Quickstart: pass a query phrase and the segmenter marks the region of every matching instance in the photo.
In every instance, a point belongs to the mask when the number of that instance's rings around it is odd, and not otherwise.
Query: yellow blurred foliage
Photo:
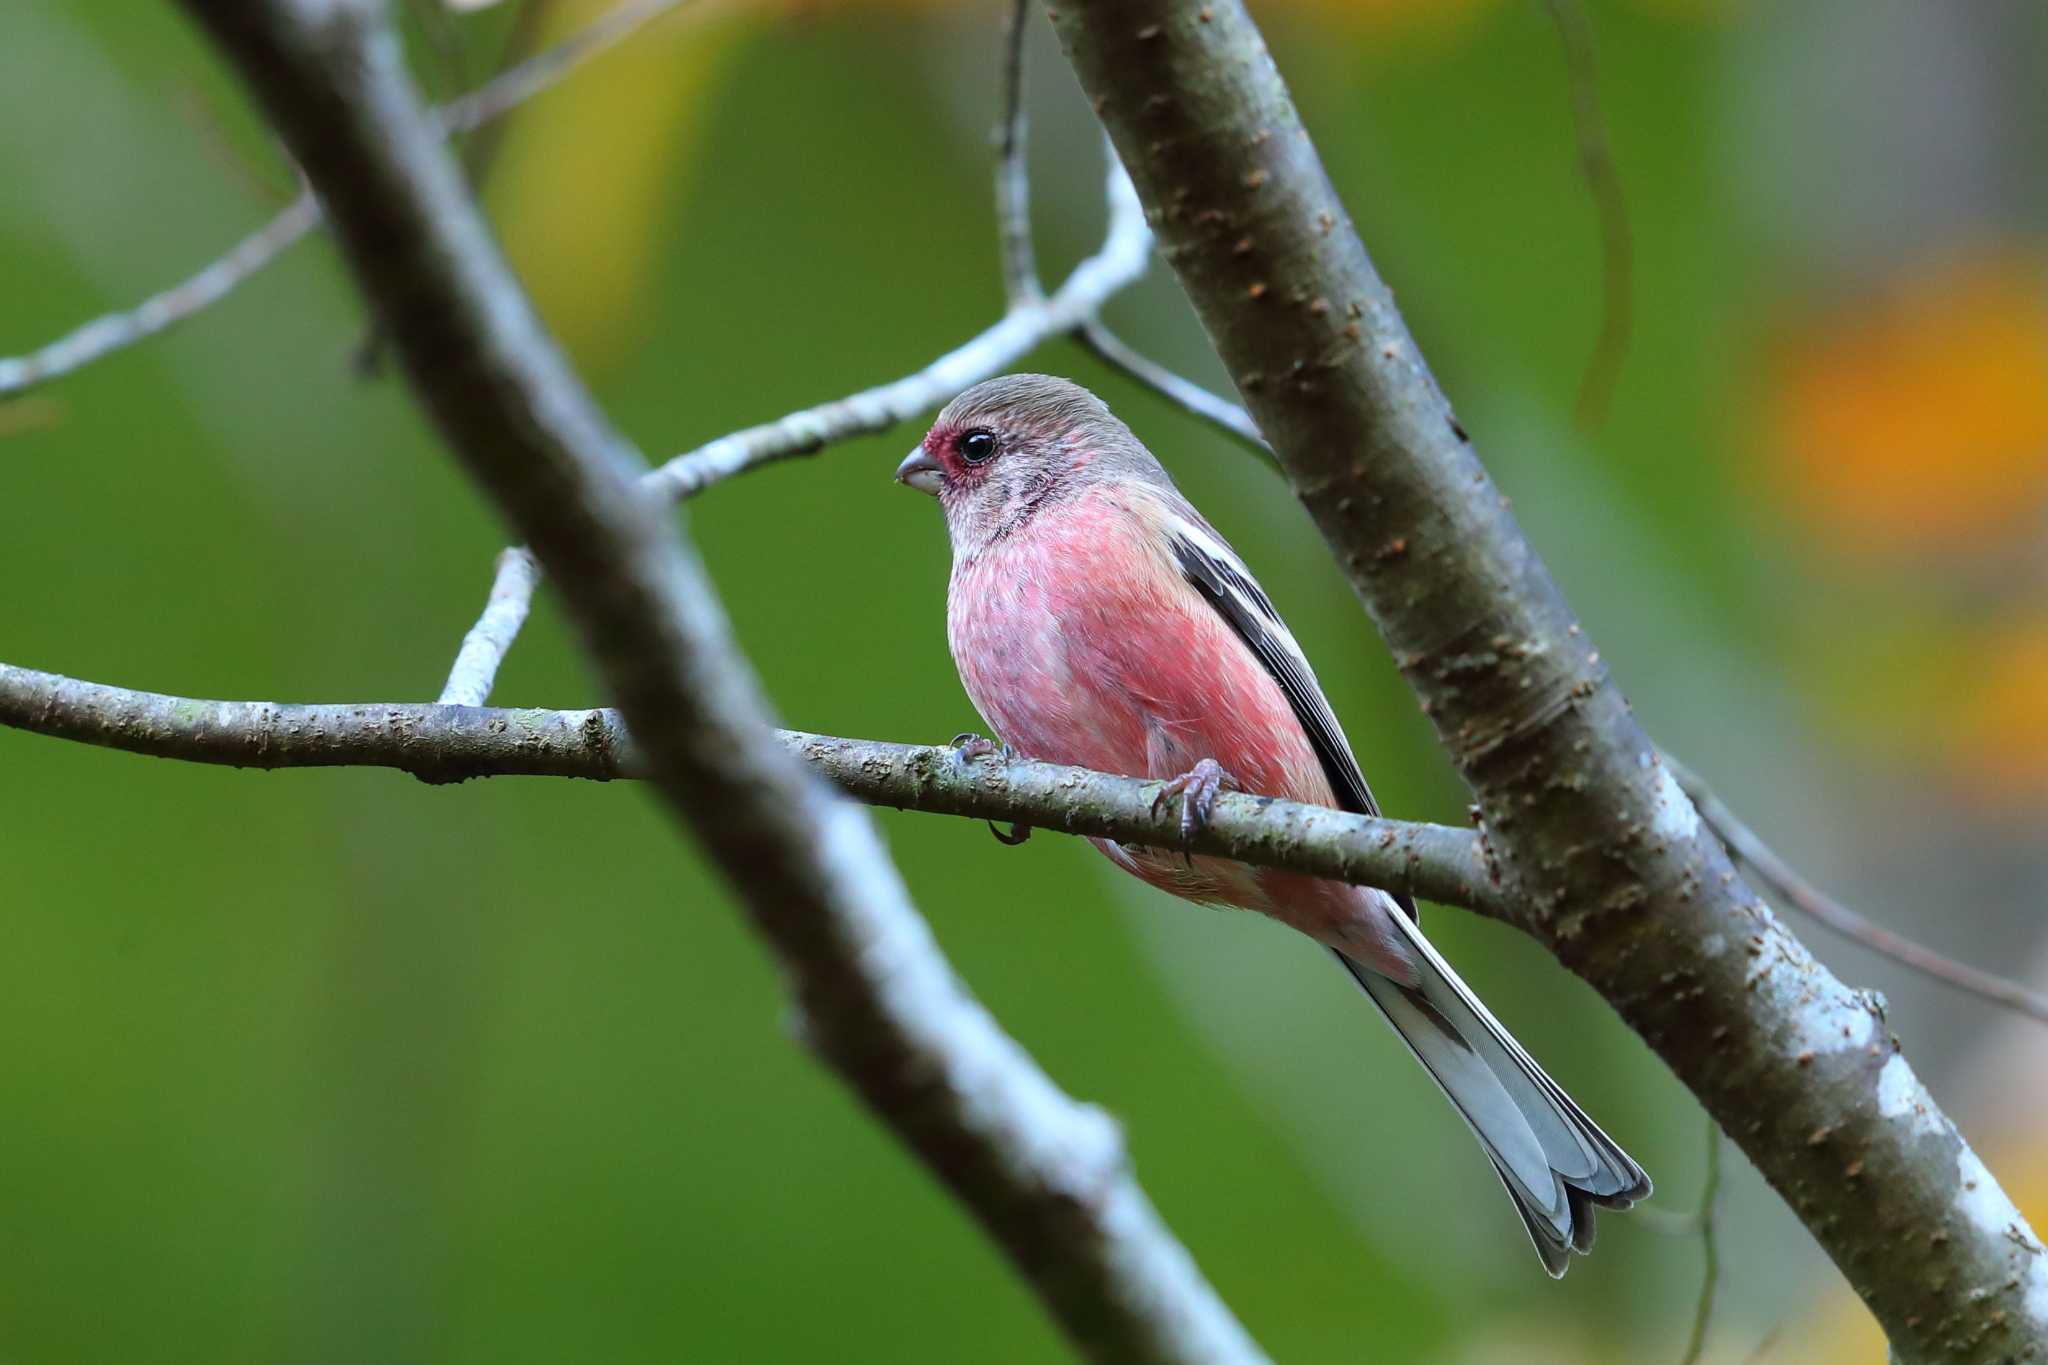
[[[1999,625],[1969,647],[1971,686],[1956,702],[1956,756],[1983,794],[1996,798],[2037,794],[2048,781],[2048,618],[2034,617]]]
[[[2048,496],[2048,263],[2040,253],[2002,247],[1922,267],[1884,294],[1796,328],[1774,356],[1763,413],[1770,470],[1800,524],[1812,526],[1835,548],[1876,556],[1961,553],[2016,534],[2037,535]]]
[[[507,251],[546,320],[582,364],[599,368],[629,348],[644,323],[639,305],[647,272],[656,261],[664,195],[689,159],[725,54],[748,28],[726,4],[692,22],[687,18],[711,7],[699,5],[652,26],[616,51],[596,59],[603,67],[570,80],[520,111],[508,133],[491,195]],[[543,43],[553,43],[613,7],[616,0],[577,0],[554,8]]]

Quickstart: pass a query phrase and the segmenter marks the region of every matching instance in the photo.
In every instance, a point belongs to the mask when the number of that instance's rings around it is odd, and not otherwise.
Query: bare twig
[[[1080,263],[1056,291],[1039,305],[1015,309],[985,331],[905,378],[731,434],[669,460],[650,476],[650,489],[662,498],[682,500],[721,480],[777,460],[812,454],[832,443],[886,429],[938,405],[980,380],[996,375],[1037,345],[1078,328],[1102,301],[1143,275],[1152,237],[1130,183],[1112,154],[1107,176],[1109,223],[1101,249]]]
[[[482,86],[441,106],[434,114],[445,130],[451,133],[471,132],[564,80],[582,64],[626,40],[648,24],[692,0],[627,0],[555,45],[499,73]]]
[[[1116,1124],[1063,1094],[964,988],[938,951],[866,815],[802,769],[768,732],[769,712],[700,563],[639,482],[638,456],[611,430],[506,269],[430,116],[407,81],[399,45],[373,0],[185,0],[249,83],[327,206],[338,242],[382,320],[413,387],[471,473],[548,569],[630,727],[655,790],[697,836],[785,967],[801,1008],[804,1038],[982,1222],[1079,1348],[1101,1361],[1235,1363],[1264,1359],[1151,1207],[1132,1175]]]
[[[524,547],[509,547],[500,553],[486,607],[476,624],[467,633],[438,700],[442,704],[481,707],[487,699],[500,662],[526,620],[540,574],[539,565]]]
[[[1016,307],[988,329],[906,377],[730,434],[677,456],[644,477],[641,485],[657,498],[683,501],[717,482],[771,462],[815,453],[836,442],[885,430],[940,404],[975,383],[999,373],[1036,346],[1079,327],[1102,301],[1142,275],[1152,239],[1128,180],[1112,154],[1107,176],[1109,223],[1101,249],[1078,265],[1054,294],[1037,303]],[[502,635],[495,658],[464,646],[465,683],[472,689],[462,695],[481,704],[516,633]]]
[[[1697,808],[1702,819],[1753,874],[1785,904],[1809,916],[1830,929],[1905,966],[1942,983],[2044,1023],[2048,1023],[2048,998],[2020,984],[1945,956],[1913,940],[1875,924],[1812,885],[1733,812],[1695,772],[1665,753],[1662,759]]]
[[[1600,225],[1602,265],[1602,307],[1600,333],[1582,378],[1576,416],[1581,430],[1593,430],[1604,421],[1631,339],[1633,320],[1633,242],[1626,202],[1614,164],[1599,99],[1597,67],[1590,25],[1579,0],[1546,0],[1562,38],[1583,173],[1595,203]]]
[[[1042,298],[1029,210],[1029,178],[1027,148],[1028,123],[1024,87],[1024,57],[1031,0],[1011,0],[1003,65],[1003,115],[995,133],[999,153],[995,181],[997,222],[1001,247],[1002,275],[1010,308],[1035,306]]]
[[[301,704],[193,699],[122,689],[0,663],[0,726],[161,758],[268,770],[345,766],[390,767],[433,783],[522,775],[607,780],[644,777],[646,763],[614,711],[488,708],[442,702]],[[1145,846],[1179,846],[1178,812],[1171,802],[1154,809],[1160,783],[1017,758],[962,759],[956,748],[841,738],[784,730],[782,743],[845,793],[871,805],[1003,822]],[[1372,818],[1289,802],[1225,792],[1192,850],[1413,894],[1498,915],[1510,898],[1487,870],[1477,833],[1466,829]]]
[[[195,274],[129,310],[103,315],[27,355],[0,359],[0,398],[14,395],[85,366],[113,352],[149,338],[211,306],[307,234],[320,220],[320,209],[310,190],[304,190],[273,218]]]
[[[33,352],[15,358],[0,358],[0,399],[18,394],[145,340],[205,310],[270,263],[319,224],[322,210],[311,191],[304,190],[273,218],[195,274],[133,308],[101,316]],[[630,0],[543,53],[517,65],[475,91],[443,106],[436,116],[449,132],[472,131],[563,79],[585,61],[624,40],[639,27],[689,0]]]
[[[1702,1280],[1687,1346],[1679,1365],[1696,1365],[1703,1353],[1714,1304],[1720,1267],[1719,1262],[1716,1209],[1721,1173],[1721,1132],[1710,1118],[1706,1124],[1707,1143],[1704,1179],[1696,1216],[1703,1257]]]
[[[1084,345],[1102,360],[1149,387],[1182,409],[1204,420],[1270,460],[1273,453],[1247,412],[1239,405],[1217,395],[1156,362],[1123,341],[1097,319],[1089,319],[1077,335]]]

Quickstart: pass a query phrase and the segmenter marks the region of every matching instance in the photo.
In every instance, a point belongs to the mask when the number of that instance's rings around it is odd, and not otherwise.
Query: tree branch
[[[212,306],[319,225],[322,211],[314,193],[308,188],[261,227],[187,279],[147,299],[132,309],[103,315],[27,355],[0,359],[0,398],[12,397],[154,336]],[[559,82],[589,59],[617,44],[655,18],[689,0],[629,0],[547,50],[506,70],[483,86],[442,106],[434,116],[451,133],[474,131]]]
[[[247,81],[321,196],[346,257],[390,336],[410,382],[466,466],[550,572],[634,735],[651,781],[672,810],[696,832],[790,975],[806,1021],[805,1037],[976,1214],[1080,1347],[1102,1361],[1247,1361],[1261,1356],[1161,1222],[1130,1175],[1115,1123],[1064,1096],[950,973],[865,816],[802,770],[768,732],[768,712],[699,563],[638,481],[640,462],[589,399],[504,266],[429,115],[409,84],[396,38],[370,0],[185,0]]]
[[[0,399],[8,398],[86,366],[114,352],[147,339],[213,305],[309,233],[320,221],[320,207],[310,190],[305,190],[264,224],[192,276],[148,298],[134,308],[97,317],[35,351],[19,357],[0,358]]]
[[[1099,319],[1091,319],[1077,335],[1084,345],[1100,359],[1153,390],[1177,406],[1270,460],[1273,452],[1244,408],[1206,390],[1139,352],[1107,328]]]
[[[1731,810],[1698,775],[1667,753],[1663,759],[1706,823],[1744,866],[1784,903],[1806,914],[1830,929],[1925,976],[2041,1022],[2048,1023],[2048,997],[2021,984],[1946,957],[1921,944],[1874,923],[1812,885]]]
[[[1049,12],[1084,88],[1122,153],[1173,266],[1250,410],[1383,636],[1485,814],[1488,841],[1527,896],[1518,919],[1606,997],[1695,1094],[1790,1204],[1872,1309],[1899,1350],[1911,1358],[1990,1362],[2048,1348],[2048,1261],[2025,1222],[1898,1053],[1869,997],[1844,987],[1755,899],[1639,728],[1594,650],[1472,451],[1338,201],[1266,48],[1239,0],[1212,0],[1196,9],[1161,0],[1065,0]]]
[[[466,634],[438,700],[444,704],[480,707],[487,701],[500,665],[526,620],[540,577],[540,567],[525,547],[507,547],[497,558],[493,582],[483,614]]]
[[[1153,240],[1134,191],[1112,151],[1107,172],[1108,227],[1100,250],[1077,266],[1054,294],[1037,302],[1014,304],[1002,319],[967,342],[906,377],[789,414],[774,421],[731,433],[677,456],[642,478],[643,487],[654,497],[680,502],[727,478],[775,461],[813,454],[838,441],[884,431],[945,402],[973,384],[1001,373],[1035,347],[1084,325],[1106,299],[1143,275]],[[497,671],[516,636],[516,629],[492,637],[498,652],[489,655],[472,629],[458,662],[465,688],[461,698],[479,705],[487,699]],[[522,589],[530,600],[535,585],[510,578],[502,557],[490,600],[501,605]],[[457,687],[452,671],[447,689]]]
[[[646,764],[615,711],[519,709],[420,703],[287,704],[195,699],[117,688],[0,663],[0,725],[148,756],[263,770],[346,766],[393,768],[433,784],[518,775],[608,780],[645,777]],[[870,805],[1004,822],[1146,846],[1179,847],[1178,807],[1156,802],[1160,782],[1016,758],[963,760],[955,748],[842,738],[786,730],[777,732],[782,745],[847,794]],[[1497,915],[1511,902],[1488,868],[1480,838],[1471,830],[1373,818],[1275,799],[1225,792],[1189,850],[1412,894]]]

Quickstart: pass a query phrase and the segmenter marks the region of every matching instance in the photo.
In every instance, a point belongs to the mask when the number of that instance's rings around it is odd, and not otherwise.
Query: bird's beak
[[[916,490],[935,497],[939,494],[941,485],[941,472],[938,466],[925,452],[919,445],[898,466],[895,477],[898,482]]]

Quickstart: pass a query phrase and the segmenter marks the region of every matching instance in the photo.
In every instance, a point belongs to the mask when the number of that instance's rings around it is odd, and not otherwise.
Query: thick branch
[[[394,768],[434,784],[516,774],[606,780],[643,777],[646,765],[614,711],[497,708],[423,703],[288,704],[193,699],[111,687],[0,663],[0,725],[139,754],[260,770],[361,765]],[[962,760],[955,748],[833,737],[788,730],[776,732],[784,746],[849,795],[868,804],[1002,822],[1156,847],[1179,846],[1178,810],[1171,802],[1155,806],[1159,782],[1021,759]],[[1409,893],[1496,914],[1509,903],[1486,866],[1481,841],[1472,830],[1369,818],[1316,806],[1225,792],[1191,850]]]
[[[1057,32],[1136,183],[1161,243],[1246,403],[1384,637],[1486,815],[1488,838],[1528,897],[1521,920],[1604,995],[1669,1064],[1806,1222],[1909,1360],[1993,1361],[2048,1349],[2048,1256],[1905,1062],[1868,998],[1843,986],[1754,898],[1655,752],[1466,440],[1332,189],[1270,56],[1239,0],[1065,0],[1051,10]]]
[[[551,574],[637,741],[652,783],[699,837],[789,971],[813,1045],[982,1220],[1080,1346],[1103,1361],[1255,1361],[1259,1353],[1158,1219],[1129,1173],[1115,1123],[1064,1096],[951,975],[863,813],[832,795],[775,743],[762,700],[700,565],[639,482],[642,464],[596,409],[507,271],[430,117],[407,80],[397,40],[371,0],[185,0],[252,87],[325,204],[333,229],[417,392],[462,460]]]

